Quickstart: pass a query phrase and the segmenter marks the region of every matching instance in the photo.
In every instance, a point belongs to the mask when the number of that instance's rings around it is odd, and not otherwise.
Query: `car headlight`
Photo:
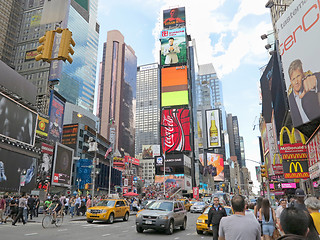
[[[87,212],[90,213],[91,213],[91,209],[88,209]]]
[[[168,219],[168,216],[167,215],[161,215],[157,217],[160,219],[166,219],[164,220]]]
[[[107,211],[108,210],[105,209],[101,210],[101,213],[107,213]]]
[[[197,223],[204,223],[204,220],[200,219],[197,219]]]

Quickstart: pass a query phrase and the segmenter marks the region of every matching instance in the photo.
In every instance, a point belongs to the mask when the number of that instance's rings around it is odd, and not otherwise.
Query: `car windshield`
[[[208,213],[210,209],[210,207],[206,208],[206,210],[202,213],[204,214],[208,214]]]
[[[96,206],[103,206],[110,207],[114,207],[115,203],[115,201],[113,200],[102,200],[96,204],[98,205]]]
[[[206,204],[203,202],[198,202],[194,203],[195,206],[199,206],[204,205]]]
[[[162,202],[157,201],[150,203],[147,207],[147,209],[152,210],[157,210],[168,211],[172,211],[173,209],[173,203],[171,202]]]
[[[225,208],[226,212],[228,216],[233,214],[231,208]]]

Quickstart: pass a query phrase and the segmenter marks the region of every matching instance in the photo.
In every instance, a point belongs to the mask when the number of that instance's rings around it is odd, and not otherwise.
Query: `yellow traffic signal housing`
[[[85,188],[86,190],[89,189],[89,184],[87,184],[89,183],[85,184]]]
[[[75,42],[72,37],[72,32],[67,28],[62,30],[62,35],[60,44],[59,49],[58,55],[58,59],[61,60],[65,61],[66,59],[70,64],[74,61],[73,60],[69,54],[73,55],[74,53],[74,51],[72,47],[73,45],[73,47],[75,46]],[[70,46],[71,44],[72,46]]]
[[[266,165],[261,165],[261,177],[267,177],[267,172]]]
[[[38,54],[35,58],[36,62],[37,61],[41,60],[50,62],[51,60],[52,51],[53,47],[54,39],[55,34],[54,31],[46,31],[45,35],[40,38],[39,41],[42,45],[40,45],[37,49]]]

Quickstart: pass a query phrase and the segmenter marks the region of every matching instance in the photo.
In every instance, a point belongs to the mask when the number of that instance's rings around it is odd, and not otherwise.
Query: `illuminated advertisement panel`
[[[216,168],[217,174],[218,175],[214,177],[215,182],[216,181],[224,181],[224,162],[223,155],[219,154],[209,153],[207,153],[207,164],[208,166],[212,166]]]
[[[207,139],[208,143],[208,148],[214,148],[221,147],[221,136],[220,125],[219,110],[217,109],[215,110],[206,110],[206,129],[208,138]]]
[[[176,187],[182,187],[180,188],[185,189],[185,175],[183,174],[174,174],[170,175],[166,175],[165,178],[165,183],[167,187],[171,186]],[[164,181],[164,175],[155,175],[155,183],[163,183]]]
[[[182,151],[191,151],[190,138],[190,113],[189,109],[170,109],[168,110],[162,110],[161,121],[161,135],[162,151],[168,152],[177,151],[181,152]]]
[[[70,125],[64,125],[63,127],[62,144],[63,144],[75,150],[77,145],[78,126],[78,124],[72,124]]]
[[[43,185],[47,181],[49,184],[51,181],[51,177],[53,158],[54,146],[45,143],[41,143],[41,157],[39,160],[38,171],[37,178],[38,188],[40,184]]]
[[[161,107],[171,106],[188,105],[189,101],[188,96],[188,88],[187,67],[185,66],[180,66],[176,67],[162,68],[161,71]]]
[[[61,142],[63,125],[63,119],[65,107],[65,99],[62,98],[57,92],[53,91],[51,93],[49,113],[49,128],[48,139],[53,141],[56,142]]]
[[[203,148],[203,140],[204,138],[203,139],[204,134],[203,129],[204,131],[203,126],[202,117],[202,113],[201,111],[197,111],[197,130],[198,146],[199,148]]]
[[[25,61],[30,61],[35,59],[35,58],[38,54],[37,50],[35,49],[33,50],[26,51],[25,57]]]
[[[185,26],[185,7],[179,7],[181,8],[176,8],[168,9],[163,11],[163,29],[170,28]]]
[[[142,145],[142,158],[145,159],[151,159],[155,157],[153,156],[159,156],[160,154],[160,145]]]
[[[310,0],[308,1],[293,1],[276,23],[279,39],[279,50],[282,62],[291,115],[294,127],[301,126],[300,131],[309,136],[313,133],[314,129],[318,124],[311,129],[304,128],[302,125],[306,124],[320,117],[319,91],[320,87],[320,65],[317,57],[320,53],[320,47],[317,40],[320,36],[320,25],[319,12],[320,2],[316,0]]]
[[[72,168],[73,160],[74,150],[60,143],[56,142],[54,158],[54,162],[52,174],[53,178],[52,179],[52,185],[60,186],[65,187],[70,187],[71,185]]]
[[[177,65],[182,65],[187,63],[187,51],[186,36],[186,32],[185,28],[176,28],[178,29],[163,30],[161,33],[161,60],[160,64],[164,66]]]
[[[0,93],[0,135],[6,137],[13,139],[32,146],[34,145],[36,128],[37,118],[38,116],[36,112],[28,108],[8,97]]]
[[[308,161],[304,160],[293,159],[291,160],[283,160],[283,166],[284,174],[284,178],[289,179],[308,178],[310,177],[308,163]]]
[[[48,135],[49,120],[45,118],[38,116],[38,121],[37,125],[36,134],[41,136],[43,137],[47,137]]]

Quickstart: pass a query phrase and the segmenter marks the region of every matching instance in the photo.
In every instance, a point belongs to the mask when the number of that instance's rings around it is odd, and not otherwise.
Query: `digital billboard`
[[[320,117],[319,91],[320,87],[320,65],[317,57],[320,53],[320,48],[318,41],[320,34],[320,22],[319,14],[320,2],[316,0],[305,1],[293,1],[277,22],[276,26],[278,30],[279,42],[279,50],[281,57],[288,98],[293,125],[309,137],[318,125],[318,124],[312,129],[308,129],[302,126]]]
[[[14,152],[10,151],[0,148],[0,191],[9,192],[18,192],[19,187],[19,183],[21,183],[21,192],[29,191],[35,188],[36,184],[37,164],[37,159],[35,158],[24,155]]]
[[[49,120],[43,117],[39,116],[38,117],[38,121],[37,125],[36,134],[42,136],[42,137],[46,137],[48,136]]]
[[[167,110],[162,110],[161,119],[161,137],[162,151],[165,152],[180,151],[178,152],[187,151],[191,151],[190,136],[190,109],[169,109]]]
[[[215,182],[216,181],[224,181],[224,162],[223,155],[219,154],[209,153],[207,153],[207,164],[208,166],[212,166],[216,168],[217,174],[218,175],[214,177]]]
[[[292,159],[290,160],[283,160],[283,164],[284,178],[289,179],[308,178],[310,177],[309,172],[309,170],[308,161],[299,159]]]
[[[26,107],[12,99],[8,97],[0,92],[0,135],[13,139],[32,146],[34,145],[36,128],[37,118],[38,116],[36,112]]]
[[[208,138],[207,139],[208,148],[214,148],[221,147],[221,136],[220,125],[219,110],[217,109],[213,110],[206,110],[206,129]]]
[[[64,125],[63,127],[62,144],[63,144],[75,150],[77,145],[78,128],[78,124],[71,124],[69,125]]]
[[[188,105],[189,101],[188,91],[188,87],[187,66],[180,66],[176,67],[162,68],[161,71],[161,107],[171,106]]]
[[[173,174],[171,175],[166,175],[165,178],[165,182],[166,186],[170,186],[181,187],[181,189],[185,189],[185,175],[183,174]],[[164,181],[164,175],[155,175],[155,183],[163,183]]]
[[[60,143],[56,142],[55,148],[54,161],[52,175],[53,176],[52,181],[52,185],[60,186],[65,187],[70,187],[71,185],[72,168],[74,151],[73,149],[66,146]]]
[[[163,29],[170,28],[185,26],[185,7],[179,7],[181,8],[176,8],[168,9],[163,11]]]
[[[90,159],[79,159],[79,161],[77,161],[77,171],[76,178],[78,179],[77,186],[78,189],[83,189],[85,188],[85,184],[90,184],[91,182],[92,163],[92,160]]]
[[[49,128],[48,139],[53,141],[56,142],[61,142],[63,125],[63,119],[65,107],[65,99],[56,92],[55,91],[51,91],[51,95],[49,109]]]
[[[145,159],[151,159],[155,157],[153,156],[159,156],[160,154],[160,145],[142,145],[142,158]]]
[[[186,36],[186,32],[185,28],[176,28],[178,29],[163,30],[161,33],[161,60],[160,64],[164,66],[177,65],[185,65],[187,62],[187,51]]]
[[[25,57],[25,61],[31,61],[35,59],[35,58],[38,54],[37,50],[35,49],[33,50],[26,51]]]
[[[40,182],[43,186],[44,181],[48,181],[49,183],[51,182],[51,178],[52,168],[53,158],[54,146],[45,143],[41,143],[41,157],[39,160],[38,170],[37,179],[38,185]]]
[[[204,130],[203,126],[202,117],[202,113],[201,111],[197,111],[197,132],[198,144],[198,148],[203,148],[204,133],[203,130]]]

